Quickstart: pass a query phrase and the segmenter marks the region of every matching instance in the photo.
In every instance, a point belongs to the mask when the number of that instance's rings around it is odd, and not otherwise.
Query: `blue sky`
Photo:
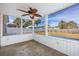
[[[65,22],[73,21],[77,23],[78,25],[79,23],[79,4],[76,5],[71,7],[57,12],[53,14],[50,14],[49,17],[48,23],[49,22],[48,24],[53,27],[58,25],[58,23],[62,20],[67,21]]]
[[[39,26],[45,26],[45,18],[41,18],[41,20],[40,24],[37,25]]]
[[[13,23],[13,21],[17,18],[14,16],[9,16],[9,23]]]

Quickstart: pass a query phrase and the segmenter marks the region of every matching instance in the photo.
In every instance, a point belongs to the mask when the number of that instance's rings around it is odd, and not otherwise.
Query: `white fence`
[[[79,28],[77,29],[48,29],[49,32],[63,32],[74,33],[79,33]]]

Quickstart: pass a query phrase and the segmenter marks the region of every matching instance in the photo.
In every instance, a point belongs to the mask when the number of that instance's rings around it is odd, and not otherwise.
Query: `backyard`
[[[79,39],[79,32],[77,33],[73,32],[75,33],[69,32],[65,31],[67,32],[63,31],[65,32],[61,31],[63,32],[59,31],[48,31],[48,35],[51,36],[62,37],[75,39]],[[43,31],[39,31],[35,32],[36,34],[45,35],[45,32]],[[78,31],[79,31],[79,30],[78,29]]]

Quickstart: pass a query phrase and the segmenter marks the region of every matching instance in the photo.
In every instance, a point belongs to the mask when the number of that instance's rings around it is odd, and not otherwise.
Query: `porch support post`
[[[4,36],[3,35],[3,16],[4,15],[0,14],[0,37]]]
[[[45,35],[48,36],[48,15],[46,15],[45,18]]]
[[[23,24],[22,15],[21,18],[21,34],[23,34]]]
[[[1,41],[3,34],[3,14],[0,13],[0,48],[1,46]]]
[[[32,34],[34,37],[34,19],[32,19]]]

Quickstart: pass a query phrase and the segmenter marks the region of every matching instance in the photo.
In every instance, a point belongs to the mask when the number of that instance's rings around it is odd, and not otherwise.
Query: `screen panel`
[[[45,18],[40,18],[42,19],[35,20],[35,33],[41,35],[45,35]]]
[[[21,18],[19,17],[13,16],[3,15],[3,36],[14,35],[20,34],[21,30],[20,32],[21,22]]]
[[[3,36],[8,36],[8,35],[20,35],[20,34],[28,34],[28,33],[32,33],[32,22],[29,19],[28,20],[27,19],[23,19],[21,17],[16,17],[16,16],[8,16],[8,15],[3,15]],[[22,30],[22,32],[21,31]],[[27,20],[27,21],[26,21]],[[22,32],[23,32],[23,33]]]
[[[51,36],[61,37],[68,38],[79,39],[79,4],[78,4],[76,5],[75,5],[71,7],[65,9],[57,12],[55,13],[51,13],[53,14],[48,15],[48,35]]]
[[[28,19],[23,19],[23,34],[28,34],[32,33],[32,21]]]

